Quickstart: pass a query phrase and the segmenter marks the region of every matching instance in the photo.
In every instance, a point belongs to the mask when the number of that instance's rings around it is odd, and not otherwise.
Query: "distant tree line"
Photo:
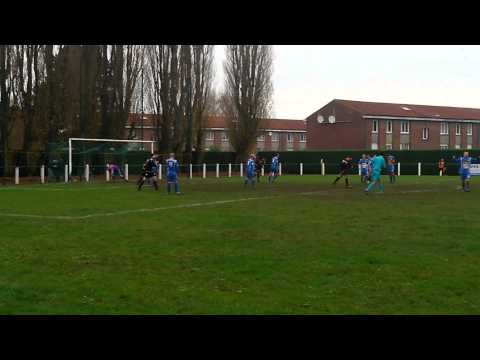
[[[251,142],[238,140],[242,136],[251,136],[258,128],[258,119],[267,116],[271,95],[271,47],[258,45],[250,46],[227,46],[226,78],[224,91],[218,96],[212,88],[214,73],[214,45],[0,45],[0,156],[0,167],[5,168],[13,162],[7,155],[11,147],[14,126],[21,124],[23,141],[21,151],[30,154],[48,150],[49,143],[65,143],[69,137],[104,138],[124,138],[130,133],[128,120],[130,112],[141,113],[142,103],[146,113],[156,114],[154,128],[158,148],[163,152],[173,151],[186,161],[194,160],[191,156],[202,152],[202,129],[207,115],[219,112],[228,117],[232,126],[232,135],[236,134],[231,144],[243,154],[251,147]],[[235,130],[239,123],[248,124]]]

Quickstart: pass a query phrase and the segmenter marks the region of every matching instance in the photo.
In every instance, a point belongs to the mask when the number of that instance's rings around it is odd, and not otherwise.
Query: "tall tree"
[[[173,150],[176,147],[172,144],[174,136],[179,136],[178,125],[175,118],[179,101],[178,86],[178,76],[179,72],[178,65],[178,45],[157,45],[148,47],[148,55],[153,87],[152,88],[152,95],[157,122],[156,125],[156,136],[159,143],[159,151],[166,152]],[[172,135],[172,127],[173,129],[173,137]]]
[[[212,90],[213,76],[214,45],[193,45],[193,88],[194,88],[192,113],[193,119],[193,126],[189,128],[189,132],[194,139],[195,153],[198,157],[194,160],[198,162],[199,153],[201,155],[203,148],[203,130],[206,118],[208,116],[209,104],[215,96]],[[186,152],[191,157],[192,146],[187,142]]]
[[[13,97],[14,85],[12,69],[14,52],[14,47],[9,45],[0,45],[0,157],[1,161],[0,168],[1,166],[0,173],[4,176],[8,166],[8,158],[7,154],[8,150],[8,139],[14,122],[11,110]]]
[[[244,157],[251,151],[255,145],[257,135],[263,121],[269,117],[272,106],[273,87],[272,82],[273,60],[272,47],[267,45],[228,45],[226,49],[226,59],[224,63],[225,79],[224,93],[222,94],[221,101],[222,112],[228,124],[230,141],[239,158]]]
[[[197,134],[204,117],[207,100],[211,91],[212,80],[213,46],[197,45],[160,45],[148,47],[148,60],[152,86],[151,93],[158,122],[156,127],[161,151],[165,152],[172,151],[183,154],[183,160],[189,163],[192,159],[192,148],[198,144]]]

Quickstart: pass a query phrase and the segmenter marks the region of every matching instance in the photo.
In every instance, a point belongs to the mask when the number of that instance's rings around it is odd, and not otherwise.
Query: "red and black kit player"
[[[154,183],[153,184],[155,190],[158,190],[158,186],[157,181],[155,177],[157,175],[158,171],[158,158],[156,155],[152,155],[152,157],[146,161],[144,165],[143,166],[141,176],[140,178],[137,182],[137,189],[140,191],[142,187],[146,180],[150,180]]]
[[[257,182],[260,182],[261,171],[265,163],[265,159],[263,158],[259,158],[261,157],[257,155],[257,156],[255,159],[255,173],[256,171]]]
[[[347,156],[341,161],[340,166],[340,172],[337,177],[332,184],[332,185],[336,185],[336,184],[343,176],[345,179],[345,187],[348,188],[352,188],[349,184],[349,180],[348,176],[351,172],[353,165],[351,156]]]

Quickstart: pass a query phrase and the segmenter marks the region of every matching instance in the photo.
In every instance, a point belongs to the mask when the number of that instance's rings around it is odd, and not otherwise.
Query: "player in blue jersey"
[[[179,164],[175,157],[174,153],[170,153],[170,157],[166,160],[167,184],[167,191],[170,195],[171,189],[171,184],[173,184],[175,188],[175,192],[178,196],[179,193],[180,195],[178,178],[179,170]]]
[[[364,190],[365,194],[369,194],[368,193],[374,186],[378,184],[381,192],[383,193],[384,189],[384,187],[382,183],[381,182],[381,171],[386,167],[385,160],[382,154],[378,154],[373,157],[371,164],[371,181],[366,189]]]
[[[362,158],[358,161],[358,166],[360,170],[361,182],[363,183],[367,183],[368,179],[368,175],[369,169],[368,170],[369,164],[369,160],[366,155],[367,154],[362,154]]]
[[[469,156],[469,152],[465,150],[462,157],[456,158],[454,155],[452,159],[456,160],[459,165],[459,173],[462,185],[462,187],[463,191],[468,192],[470,191],[470,180],[471,176],[470,171],[470,165],[475,162],[477,161],[473,159],[473,158]]]
[[[278,176],[279,172],[279,155],[277,152],[272,158],[270,173],[268,177],[268,179],[269,183],[273,183]]]
[[[395,175],[395,163],[396,161],[394,156],[393,155],[389,155],[387,158],[387,170],[389,177],[390,183],[395,183],[396,178]]]
[[[154,182],[153,183],[153,187],[154,185],[155,190],[158,190],[158,186],[157,182],[156,177],[158,170],[158,159],[156,155],[152,155],[152,157],[146,161],[144,165],[143,166],[141,176],[139,180],[137,182],[138,190],[140,191],[142,187],[146,180]]]
[[[255,155],[251,154],[247,162],[246,167],[246,174],[244,182],[244,186],[245,188],[250,181],[252,188],[255,188],[256,169],[255,164]]]

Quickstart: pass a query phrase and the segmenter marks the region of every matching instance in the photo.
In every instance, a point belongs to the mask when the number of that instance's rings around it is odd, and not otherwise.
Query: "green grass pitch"
[[[138,193],[133,183],[47,185],[0,187],[0,314],[476,314],[480,313],[480,224],[477,220],[480,201],[480,179],[472,178],[472,193],[458,191],[458,177],[400,176],[395,185],[385,184],[385,194],[364,195],[358,176],[352,177],[353,189],[344,189],[342,179],[334,188],[331,184],[334,176],[282,176],[272,187],[265,183],[265,176],[255,190],[245,189],[241,178],[181,179],[182,196],[167,195],[163,183],[158,193],[148,186]]]

